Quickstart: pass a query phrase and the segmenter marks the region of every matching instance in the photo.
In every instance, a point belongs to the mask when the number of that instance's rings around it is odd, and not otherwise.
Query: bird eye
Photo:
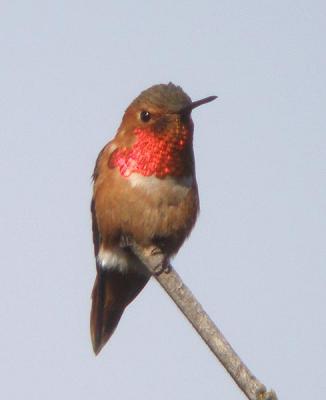
[[[150,121],[151,117],[151,114],[147,111],[141,111],[140,115],[140,119],[144,122],[146,122]]]

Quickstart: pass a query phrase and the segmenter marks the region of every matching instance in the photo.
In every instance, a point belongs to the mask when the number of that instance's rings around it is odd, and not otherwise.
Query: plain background
[[[156,83],[175,82],[195,100],[215,93],[220,99],[194,111],[197,173],[201,197],[201,215],[193,234],[174,261],[175,267],[243,359],[260,380],[277,391],[280,399],[307,399],[324,397],[326,390],[325,240],[326,232],[326,144],[325,135],[326,75],[325,36],[326,7],[324,1],[119,1],[2,1],[0,14],[1,26],[0,101],[1,150],[0,171],[2,184],[0,234],[2,246],[0,352],[1,398],[6,399],[165,399],[239,399],[244,397],[156,282],[151,282],[125,313],[114,336],[96,359],[92,353],[89,332],[90,294],[95,274],[90,223],[91,174],[98,151],[114,135],[126,107],[140,91]]]

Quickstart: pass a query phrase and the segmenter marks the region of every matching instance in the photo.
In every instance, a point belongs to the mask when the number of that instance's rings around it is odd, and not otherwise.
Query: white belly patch
[[[147,269],[136,256],[129,252],[125,251],[125,249],[120,247],[116,247],[108,249],[104,249],[102,245],[97,256],[97,261],[101,268],[105,270],[116,270],[122,273],[126,273],[129,271],[136,271],[142,274],[147,275],[149,271]]]
[[[129,182],[132,187],[138,187],[143,189],[151,193],[156,191],[169,193],[172,196],[181,199],[186,196],[192,186],[193,186],[194,180],[192,176],[182,177],[178,178],[172,177],[166,177],[162,179],[158,178],[154,176],[149,176],[145,177],[137,173],[132,173],[128,179]]]
[[[101,247],[97,256],[97,260],[102,269],[117,269],[123,272],[123,271],[128,269],[128,257],[126,253],[123,249],[117,248],[119,247],[112,249],[105,249]]]

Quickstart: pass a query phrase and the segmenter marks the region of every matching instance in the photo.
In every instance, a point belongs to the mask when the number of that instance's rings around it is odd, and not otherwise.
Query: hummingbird
[[[170,258],[176,254],[194,226],[199,210],[199,199],[195,171],[195,164],[193,148],[193,136],[194,126],[191,116],[192,109],[216,99],[213,95],[194,102],[180,87],[171,83],[165,84],[157,84],[140,93],[126,109],[116,135],[101,151],[97,159],[93,175],[93,194],[91,205],[93,240],[96,260],[96,277],[92,293],[92,304],[90,322],[92,344],[95,354],[99,353],[113,333],[126,307],[142,290],[151,276],[147,268],[133,252],[130,239],[143,249],[153,247],[163,254],[165,266],[169,265]]]

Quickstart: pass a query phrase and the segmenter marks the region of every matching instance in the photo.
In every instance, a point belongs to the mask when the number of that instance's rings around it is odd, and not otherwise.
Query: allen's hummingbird
[[[190,97],[179,87],[171,83],[155,85],[144,91],[131,103],[125,112],[120,126],[114,139],[103,148],[98,157],[93,175],[94,183],[93,199],[91,205],[93,236],[97,273],[92,295],[91,326],[91,337],[94,351],[97,355],[113,333],[125,308],[145,286],[150,276],[146,268],[133,252],[130,246],[130,238],[143,248],[153,247],[162,253],[168,267],[170,257],[175,255],[193,228],[199,209],[199,202],[195,172],[193,148],[193,123],[190,112],[196,107],[214,100],[216,95],[192,102]]]

